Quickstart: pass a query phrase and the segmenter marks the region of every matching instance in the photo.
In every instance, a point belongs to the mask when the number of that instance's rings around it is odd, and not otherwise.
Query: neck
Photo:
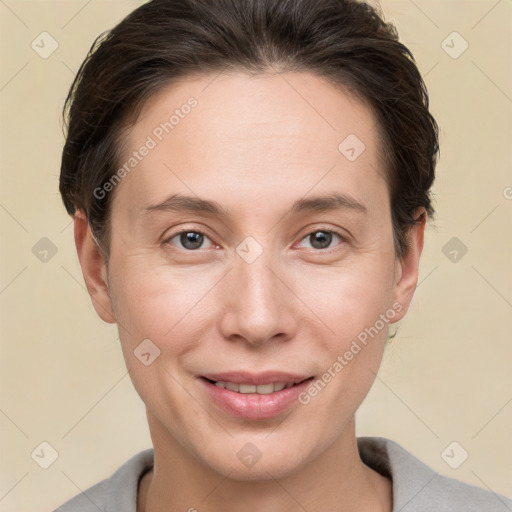
[[[392,512],[392,481],[363,464],[359,455],[355,433],[355,423],[353,418],[333,445],[299,470],[277,480],[268,473],[269,479],[242,481],[229,478],[204,465],[167,434],[160,423],[147,413],[154,447],[154,466],[152,471],[146,474],[140,483],[137,512],[162,512],[172,510],[180,510],[192,512],[228,512],[242,510],[249,512],[258,512],[262,510],[269,512],[311,512],[327,510],[341,510],[348,512],[364,510],[368,512]]]

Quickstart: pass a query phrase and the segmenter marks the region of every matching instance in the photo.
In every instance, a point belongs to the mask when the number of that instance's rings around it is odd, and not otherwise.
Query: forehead
[[[182,78],[152,95],[145,103],[134,126],[130,130],[128,141],[132,143],[152,132],[158,139],[159,125],[164,131],[163,137],[168,134],[162,125],[170,121],[174,139],[187,138],[187,127],[196,134],[196,142],[224,139],[251,141],[260,138],[309,136],[312,144],[318,147],[319,135],[330,145],[351,130],[367,137],[374,135],[366,133],[369,127],[373,133],[376,122],[369,106],[343,86],[335,86],[322,77],[306,72],[250,75],[242,72],[230,72],[217,75],[198,75]],[[192,110],[186,106],[193,99],[196,104]]]
[[[295,201],[298,195],[304,195],[314,188],[316,192],[338,190],[363,200],[376,185],[382,193],[384,171],[376,120],[370,108],[362,101],[323,79],[309,73],[292,73],[253,75],[236,72],[227,74],[196,76],[172,84],[151,97],[144,105],[137,120],[127,133],[120,167],[136,157],[136,165],[130,169],[116,191],[134,206],[131,211],[161,199],[172,192],[211,198],[224,202],[243,197],[248,201],[266,200]],[[145,146],[151,148],[134,157]]]

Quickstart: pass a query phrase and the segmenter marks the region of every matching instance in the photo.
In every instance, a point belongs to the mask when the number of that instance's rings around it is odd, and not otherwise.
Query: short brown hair
[[[429,111],[428,94],[411,52],[399,41],[395,26],[385,22],[372,6],[356,0],[152,0],[133,11],[113,29],[97,38],[75,77],[64,106],[64,116],[68,130],[62,156],[60,191],[68,213],[73,215],[77,209],[83,209],[93,232],[108,259],[110,232],[109,213],[112,193],[98,199],[93,191],[110,180],[119,164],[123,130],[136,119],[144,103],[150,96],[177,79],[191,75],[233,70],[261,73],[271,70],[290,71],[309,71],[348,89],[365,100],[376,115],[386,162],[386,176],[390,194],[395,250],[399,257],[407,252],[407,229],[416,222],[412,215],[417,207],[423,206],[431,218],[434,213],[430,192],[439,151],[437,123]]]

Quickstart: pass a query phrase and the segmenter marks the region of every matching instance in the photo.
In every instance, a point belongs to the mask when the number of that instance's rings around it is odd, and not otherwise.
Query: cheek
[[[179,392],[182,368],[186,363],[188,354],[197,348],[198,341],[207,337],[206,332],[211,326],[207,320],[209,316],[205,309],[204,297],[217,279],[206,272],[199,272],[195,270],[179,271],[142,264],[142,259],[128,259],[123,263],[119,263],[112,277],[112,294],[115,312],[118,323],[123,355],[135,389],[143,401],[154,411],[168,410],[169,402],[173,403],[172,410],[189,410],[190,406]]]
[[[354,264],[346,267],[326,270],[321,274],[302,273],[301,292],[304,300],[324,327],[324,335],[314,337],[318,349],[317,354],[320,365],[320,373],[315,385],[310,387],[303,397],[304,404],[315,401],[318,408],[326,414],[340,408],[354,412],[370,389],[380,365],[390,323],[402,308],[393,307],[392,298],[393,267],[391,257],[367,255]]]
[[[145,338],[153,340],[163,352],[178,353],[189,348],[202,334],[212,329],[212,322],[224,313],[222,292],[226,293],[225,283],[219,285],[228,269],[221,265],[170,266],[149,264],[151,259],[143,255],[119,258],[112,263],[111,288],[114,309],[119,326],[132,350]],[[378,255],[370,253],[352,257],[338,266],[304,265],[293,265],[278,272],[293,292],[287,304],[276,304],[276,306],[293,310],[305,320],[311,316],[311,320],[304,324],[308,330],[314,327],[325,331],[326,339],[347,340],[357,337],[359,333],[375,324],[380,314],[389,309],[392,290],[393,267],[382,250]]]
[[[297,282],[297,294],[317,317],[326,329],[326,333],[341,349],[345,343],[358,336],[361,332],[375,324],[379,319],[391,306],[393,286],[393,270],[391,259],[387,262],[385,256],[366,255],[360,258],[358,262],[341,267],[326,268],[300,272],[300,278]]]
[[[316,338],[319,373],[316,379],[298,400],[306,407],[311,406],[315,413],[315,418],[310,419],[316,426],[334,434],[342,429],[347,421],[356,411],[368,393],[373,384],[381,363],[390,322],[400,311],[390,304],[390,294],[386,293],[382,282],[375,282],[382,275],[367,273],[359,279],[356,273],[344,278],[331,280],[323,289],[322,300],[317,302],[316,309],[317,315],[329,329],[324,336]],[[327,426],[322,422],[327,417],[331,419]]]
[[[162,353],[171,353],[175,355],[188,350],[200,336],[202,330],[206,329],[207,320],[209,316],[207,295],[222,276],[222,270],[203,267],[174,268],[148,265],[144,258],[134,258],[119,262],[113,275],[111,287],[115,313],[126,345],[132,350],[144,339],[150,339],[156,344]]]

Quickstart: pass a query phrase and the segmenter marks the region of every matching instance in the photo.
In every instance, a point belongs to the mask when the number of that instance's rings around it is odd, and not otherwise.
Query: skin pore
[[[116,188],[112,203],[110,255],[108,272],[81,211],[75,218],[75,240],[86,284],[98,314],[107,322],[117,322],[124,358],[135,388],[144,402],[155,453],[155,468],[140,481],[137,512],[161,512],[169,510],[283,512],[332,510],[390,512],[392,508],[391,481],[363,464],[357,450],[354,414],[373,384],[383,355],[388,325],[404,317],[416,287],[426,217],[422,208],[415,212],[420,223],[409,230],[410,249],[402,259],[395,259],[389,193],[385,178],[375,117],[366,104],[309,72],[255,75],[233,72],[216,76],[191,77],[162,90],[148,100],[127,136],[123,163],[151,137],[157,143]],[[389,311],[395,312],[388,324],[307,404],[295,402],[283,412],[266,419],[245,419],[228,413],[212,401],[200,376],[210,373],[282,371],[318,379],[346,352],[358,335]],[[193,96],[198,104],[159,140],[153,131]],[[366,146],[353,162],[337,148],[352,133]],[[159,349],[159,356],[146,367],[133,352],[147,338]],[[262,456],[254,465],[246,466],[236,454],[250,442]],[[182,209],[193,201],[176,202],[176,195],[211,201],[220,211],[210,207]],[[293,207],[297,201],[343,193],[342,200]],[[249,263],[237,249],[247,237],[254,239],[247,247],[262,254]],[[189,241],[178,233],[199,233]]]

